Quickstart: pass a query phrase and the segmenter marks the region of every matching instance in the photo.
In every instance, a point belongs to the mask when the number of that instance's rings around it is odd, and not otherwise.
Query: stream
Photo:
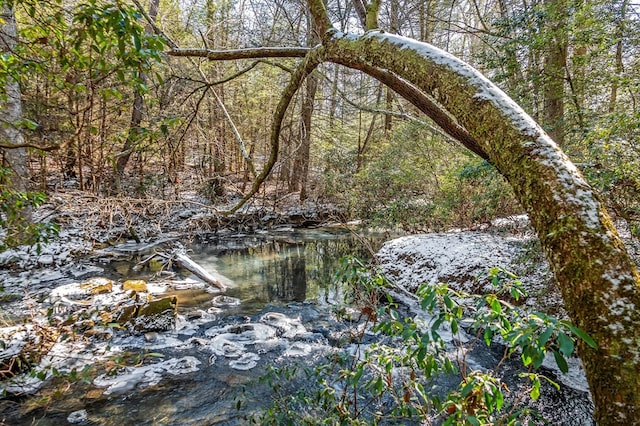
[[[321,363],[325,356],[348,347],[352,325],[336,318],[335,310],[343,301],[343,289],[334,283],[333,277],[340,258],[345,255],[370,256],[367,246],[377,249],[390,236],[381,234],[366,235],[366,242],[343,230],[328,228],[302,230],[287,229],[268,233],[220,238],[214,237],[189,246],[189,256],[206,269],[214,271],[226,280],[228,291],[223,294],[216,293],[187,275],[177,277],[180,284],[165,291],[178,299],[178,320],[173,331],[140,334],[116,333],[107,341],[89,340],[79,347],[69,342],[51,350],[62,354],[56,368],[62,372],[78,367],[89,358],[100,368],[92,367],[90,381],[70,381],[63,377],[55,377],[34,395],[13,397],[0,400],[0,424],[33,425],[89,424],[94,425],[161,425],[247,424],[247,416],[270,402],[271,388],[257,380],[267,372],[267,366],[281,366],[299,363],[310,366]],[[592,405],[585,390],[562,387],[559,392],[550,386],[545,386],[546,395],[534,405],[554,425],[590,425]],[[134,271],[133,267],[145,254],[141,254],[125,260],[119,259],[105,267],[105,274],[116,280],[149,278],[149,270]],[[482,369],[489,369],[499,361],[503,348],[478,345],[467,355],[468,363]],[[507,362],[502,370],[517,376],[517,363]],[[522,385],[516,380],[508,383],[514,389]],[[450,380],[443,378],[443,387]],[[237,410],[239,400],[243,409]]]
[[[177,277],[180,285],[165,292],[178,298],[178,321],[175,331],[137,335],[115,335],[107,342],[92,342],[89,348],[62,347],[58,350],[72,357],[70,352],[91,353],[96,360],[122,357],[123,367],[99,377],[91,384],[80,381],[70,383],[56,378],[33,396],[14,397],[0,400],[0,424],[49,425],[69,423],[111,425],[134,424],[244,424],[243,415],[235,409],[235,400],[239,389],[263,375],[267,365],[301,357],[313,362],[332,349],[332,342],[340,337],[330,337],[344,327],[333,316],[332,307],[342,301],[341,289],[333,283],[333,275],[341,257],[348,254],[370,257],[360,238],[345,230],[331,228],[296,230],[290,228],[277,232],[210,239],[189,245],[189,256],[201,265],[225,278],[229,288],[224,294],[217,294],[187,274]],[[148,270],[136,271],[134,267],[147,253],[139,253],[134,256],[115,259],[105,266],[102,274],[116,281],[151,278]],[[389,236],[372,234],[366,238],[368,244],[378,246]],[[151,369],[131,368],[130,364],[157,365],[168,362],[166,367]],[[216,345],[215,338],[230,333],[240,337]],[[73,363],[66,359],[55,365],[59,371],[69,370]]]

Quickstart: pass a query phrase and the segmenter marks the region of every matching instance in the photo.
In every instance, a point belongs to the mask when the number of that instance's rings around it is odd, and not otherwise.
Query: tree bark
[[[305,90],[302,101],[301,112],[299,123],[300,146],[297,151],[293,166],[291,181],[290,190],[295,191],[300,191],[299,200],[304,201],[307,197],[307,186],[309,170],[312,120],[316,94],[319,82],[317,76],[312,74],[307,77],[305,84]],[[319,42],[318,31],[310,14],[308,20],[307,44],[313,46]]]
[[[127,164],[133,151],[139,140],[141,131],[140,127],[143,117],[144,99],[143,94],[139,91],[134,92],[134,98],[128,136],[116,161],[116,183],[118,191],[120,190],[120,182]],[[155,21],[158,13],[159,3],[160,0],[151,0],[148,15],[151,20]],[[146,84],[147,77],[145,73],[140,73],[140,80],[142,84]],[[153,30],[150,25],[147,25],[146,31],[150,34]]]
[[[621,5],[620,16],[618,22],[617,21],[616,34],[615,67],[615,74],[612,80],[609,101],[609,113],[615,112],[617,103],[619,83],[624,70],[623,57],[623,39],[625,31],[625,27],[626,13],[629,1],[630,0],[624,0]]]
[[[561,147],[564,143],[565,127],[564,123],[565,107],[565,78],[568,44],[566,29],[567,21],[567,3],[563,0],[546,0],[545,5],[550,21],[547,31],[551,32],[547,41],[547,49],[544,60],[543,93],[543,124],[549,136]]]
[[[12,173],[10,177],[11,189],[20,192],[26,192],[29,188],[29,174],[27,164],[27,153],[23,135],[20,128],[20,122],[23,118],[21,92],[19,84],[11,75],[7,75],[3,89],[5,99],[0,98],[0,141],[3,145],[3,155],[5,162],[4,166],[8,167]],[[9,2],[3,0],[1,4],[0,27],[0,54],[13,54],[17,45],[17,29],[14,11]],[[21,219],[27,222],[31,222],[31,209],[26,205],[21,212]]]

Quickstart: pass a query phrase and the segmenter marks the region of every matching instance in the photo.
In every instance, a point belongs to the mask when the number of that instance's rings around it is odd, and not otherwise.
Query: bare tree
[[[140,127],[143,119],[144,99],[142,92],[138,90],[134,93],[134,98],[131,115],[129,130],[121,151],[117,156],[116,165],[116,183],[119,191],[120,180],[128,163],[132,153],[139,142],[141,131]],[[160,0],[150,0],[148,16],[151,20],[155,21],[158,13],[159,5]],[[146,74],[141,71],[139,77],[141,85],[146,84],[147,78]],[[152,32],[151,24],[147,24],[147,31]]]
[[[20,84],[9,74],[5,79],[0,98],[0,141],[6,146],[15,146],[3,149],[4,165],[12,170],[12,174],[10,178],[12,188],[17,191],[24,192],[28,190],[29,176],[27,165],[27,153],[21,129],[21,122],[23,118]],[[12,2],[3,1],[0,18],[0,54],[13,54],[17,45],[17,27]],[[23,213],[24,219],[29,220],[31,213],[29,208],[24,208]]]

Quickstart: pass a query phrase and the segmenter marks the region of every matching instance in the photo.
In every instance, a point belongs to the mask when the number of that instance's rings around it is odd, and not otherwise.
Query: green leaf
[[[558,351],[554,351],[553,353],[556,363],[561,371],[564,373],[567,373],[569,368],[566,360],[562,354]]]
[[[571,331],[573,333],[581,339],[588,345],[592,348],[596,350],[598,346],[596,342],[583,330],[569,323],[565,323],[565,324]]]
[[[558,336],[558,342],[560,351],[566,356],[571,356],[571,353],[572,355],[574,349],[574,345],[572,340],[570,337],[563,333],[559,333]]]
[[[461,395],[463,398],[467,396],[473,389],[475,387],[475,383],[473,380],[465,385],[461,391]]]
[[[26,118],[23,118],[20,122],[19,124],[20,126],[29,130],[36,130],[38,126],[38,123],[35,122]]]
[[[540,347],[544,347],[553,333],[555,327],[552,323],[538,338],[538,344]]]
[[[492,334],[490,329],[488,328],[486,328],[483,335],[485,344],[488,346],[490,346],[492,338]]]
[[[490,307],[491,305],[491,308],[494,313],[501,314],[502,312],[502,307],[500,301],[496,298],[494,298],[491,302]]]
[[[467,423],[472,425],[479,426],[481,425],[480,421],[474,416],[470,415],[467,415],[466,422],[467,420]]]
[[[455,320],[452,320],[451,323],[451,327],[453,334],[457,334],[459,329],[458,324],[459,323]]]
[[[533,387],[530,393],[531,398],[535,401],[537,401],[539,399],[540,395],[540,381],[537,379],[535,379],[533,383]]]
[[[443,298],[444,303],[445,305],[448,309],[452,309],[454,305],[454,303],[452,299],[450,297],[445,295]]]
[[[352,383],[354,384],[358,382],[362,376],[364,371],[364,370],[361,365],[356,371],[353,377],[353,379]]]
[[[498,390],[495,395],[495,399],[496,411],[500,411],[503,405],[504,401],[504,396],[502,392],[503,391]]]

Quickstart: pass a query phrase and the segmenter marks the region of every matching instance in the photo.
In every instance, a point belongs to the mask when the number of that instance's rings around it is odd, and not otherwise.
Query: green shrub
[[[366,345],[362,342],[367,331],[365,326],[355,341],[355,351],[336,353],[314,368],[296,366],[272,367],[261,380],[272,388],[273,401],[269,407],[251,418],[253,424],[343,424],[348,425],[441,423],[445,425],[517,424],[537,416],[522,403],[527,399],[538,400],[544,381],[555,387],[560,386],[538,372],[546,353],[552,353],[561,371],[568,371],[567,358],[573,354],[576,338],[582,339],[593,348],[597,344],[585,333],[567,321],[562,321],[541,313],[527,313],[505,301],[505,297],[516,300],[525,296],[521,285],[514,275],[500,268],[491,268],[487,278],[495,291],[481,296],[457,293],[445,285],[421,285],[417,293],[422,309],[429,314],[427,322],[402,316],[385,290],[390,285],[382,274],[367,269],[357,260],[345,259],[337,277],[351,289],[347,293],[348,304],[360,306],[360,313],[378,336],[376,343]],[[499,335],[508,347],[492,373],[476,370],[466,363],[465,354],[452,358],[440,330],[446,323],[455,337],[463,325],[475,339],[470,345],[482,342],[488,345]],[[529,385],[522,395],[506,398],[504,384],[497,374],[506,359],[518,355],[525,369],[519,376]],[[460,384],[452,390],[443,389],[433,378],[444,376],[457,378]]]
[[[474,157],[459,147],[417,124],[409,123],[397,126],[394,134],[388,139],[378,139],[367,152],[361,155],[358,168],[356,150],[331,148],[327,153],[324,177],[326,190],[354,216],[384,227],[400,226],[410,231],[419,230],[442,230],[453,227],[469,227],[479,222],[487,221],[495,217],[522,212],[510,187],[491,164]]]
[[[0,252],[23,244],[28,245],[37,245],[38,250],[41,243],[47,241],[52,237],[58,234],[59,228],[57,224],[51,222],[35,223],[30,219],[30,211],[42,205],[46,200],[45,194],[38,192],[23,192],[14,190],[10,186],[10,171],[6,169],[0,168],[0,182],[4,182],[4,186],[0,187],[0,228],[3,228],[5,232],[4,238],[0,239]]]

